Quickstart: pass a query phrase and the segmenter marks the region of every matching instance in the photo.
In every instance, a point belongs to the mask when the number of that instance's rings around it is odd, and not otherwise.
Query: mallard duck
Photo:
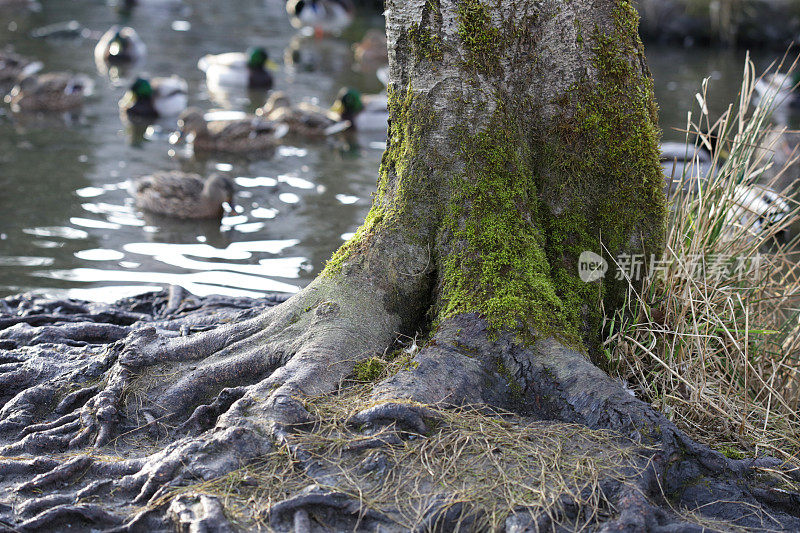
[[[388,96],[385,92],[380,94],[366,95],[361,98],[363,105],[362,111],[357,114],[354,119],[355,128],[360,131],[380,131],[387,132],[389,116],[388,105]]]
[[[318,37],[327,34],[338,35],[352,23],[355,11],[354,5],[351,0],[289,0],[286,5],[286,9],[293,27],[300,29],[311,28]]]
[[[139,78],[135,80],[119,104],[121,110],[129,116],[152,118],[176,116],[186,109],[188,98],[188,86],[185,80],[176,76],[166,78],[154,78],[150,80]]]
[[[737,185],[734,190],[733,201],[736,207],[725,214],[730,224],[737,224],[747,228],[752,232],[757,233],[776,227],[789,215],[792,210],[788,203],[778,192],[767,186],[759,184],[751,185]]]
[[[343,119],[339,114],[304,102],[294,106],[286,94],[282,92],[275,92],[270,97],[265,105],[257,110],[256,114],[274,122],[288,125],[288,134],[301,137],[322,137],[343,131],[351,127],[351,122]]]
[[[242,118],[235,118],[220,120],[207,120],[205,115],[199,109],[191,108],[182,113],[177,122],[181,132],[177,139],[184,138],[192,144],[195,150],[214,151],[234,153],[243,153],[265,151],[271,150],[279,143],[279,139],[286,135],[289,129],[287,125],[273,122],[261,117],[240,114]]]
[[[363,96],[356,89],[348,88],[342,88],[338,94],[332,110],[340,115],[341,119],[350,121],[355,129],[361,131],[386,131],[388,124],[388,96],[384,93]]]
[[[661,165],[665,180],[665,190],[668,196],[678,195],[678,184],[686,193],[695,194],[715,175],[712,152],[704,145],[698,147],[675,142],[666,142],[661,144]],[[791,212],[790,206],[778,192],[768,186],[759,184],[739,184],[734,186],[732,193],[732,203],[734,207],[725,213],[729,225],[741,225],[756,233],[778,224]],[[716,149],[712,136],[706,136],[712,143],[712,150]]]
[[[10,49],[0,50],[0,82],[10,82],[38,72],[43,66],[41,62],[33,62],[15,53]]]
[[[234,183],[230,178],[220,175],[214,175],[206,180],[197,174],[190,174],[179,171],[164,171],[141,177],[133,181],[130,191],[138,208],[151,212],[182,219],[198,219],[221,218],[224,213],[223,203],[227,202],[232,207],[234,191]]]
[[[797,93],[792,90],[800,84],[800,69],[791,73],[773,73],[762,77],[756,80],[755,85],[755,90],[761,100],[766,99],[770,101],[776,106],[787,104],[794,106],[800,106],[800,98]]]
[[[697,147],[678,142],[663,142],[661,146],[660,160],[662,169],[669,191],[674,193],[680,184],[684,190],[696,192],[700,181],[707,177],[712,167],[712,154],[705,146]]]
[[[92,92],[93,82],[86,76],[81,74],[61,73],[56,72],[29,76],[22,79],[4,99],[16,111],[63,111],[75,108],[82,105],[85,97]]]
[[[206,74],[207,84],[211,87],[240,87],[270,89],[273,84],[273,79],[269,69],[277,67],[269,58],[267,51],[261,47],[250,48],[246,53],[234,52],[203,56],[198,63],[198,68]]]
[[[132,27],[122,27],[115,25],[110,28],[99,40],[95,48],[95,57],[96,61],[116,64],[123,63],[129,63],[141,60],[146,55],[146,46]]]

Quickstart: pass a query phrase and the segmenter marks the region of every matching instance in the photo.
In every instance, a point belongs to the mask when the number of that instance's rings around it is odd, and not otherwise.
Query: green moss
[[[456,247],[443,261],[442,305],[439,314],[439,320],[462,313],[477,312],[484,316],[494,329],[510,328],[523,333],[531,328],[544,334],[557,334],[564,338],[578,339],[577,331],[567,318],[563,304],[552,282],[545,250],[545,238],[540,229],[540,211],[531,154],[513,114],[501,102],[497,102],[495,117],[485,130],[475,135],[459,132],[462,149],[459,155],[465,166],[463,174],[454,173],[451,185],[451,198],[444,220],[444,230]]]
[[[732,446],[717,446],[716,449],[718,451],[726,457],[730,459],[739,460],[745,459],[749,457],[748,454]]]
[[[578,256],[588,250],[614,257],[621,252],[651,254],[661,250],[665,209],[658,155],[658,136],[652,81],[642,69],[643,53],[636,29],[637,17],[629,0],[618,0],[612,27],[578,32],[592,52],[596,76],[588,74],[552,105],[570,111],[559,117],[540,120],[541,110],[525,99],[511,101],[502,87],[487,105],[494,109],[486,124],[477,131],[461,126],[449,131],[454,153],[438,157],[427,143],[429,131],[439,128],[435,110],[410,87],[389,91],[391,123],[373,207],[357,234],[336,253],[323,274],[337,273],[356,253],[368,250],[373,235],[402,228],[412,234],[415,225],[440,225],[439,242],[454,243],[447,256],[435,258],[439,269],[439,299],[432,318],[435,322],[460,314],[476,312],[485,317],[494,330],[506,328],[517,331],[523,341],[530,342],[527,331],[556,336],[573,347],[596,348],[603,302],[609,308],[618,306],[625,284],[609,276],[601,283],[586,284],[578,276]],[[470,68],[492,73],[499,69],[501,55],[523,48],[511,44],[536,38],[519,32],[519,27],[494,28],[487,7],[478,0],[466,0],[459,8],[459,34],[464,43]],[[447,176],[450,197],[446,205],[437,205],[439,176]]]
[[[465,63],[468,69],[483,72],[489,74],[496,74],[500,69],[498,47],[502,41],[500,30],[493,25],[488,9],[478,0],[463,0],[459,5],[458,11],[459,21],[458,32],[467,52]]]
[[[357,364],[354,369],[355,379],[359,381],[368,382],[376,382],[384,373],[388,363],[382,359],[374,357]]]
[[[439,34],[442,24],[442,16],[438,0],[427,0],[423,7],[421,20],[420,24],[412,24],[409,29],[408,36],[412,46],[412,50],[418,61],[426,60],[435,61],[441,61],[443,58],[443,43]]]
[[[511,396],[513,401],[521,401],[523,397],[523,390],[520,384],[513,374],[507,369],[502,360],[499,360],[497,364],[498,373],[504,378],[509,388]]]
[[[414,53],[418,60],[422,60],[427,59],[433,61],[441,61],[443,57],[441,38],[439,36],[431,34],[431,32],[419,27],[419,25],[414,24],[409,31],[409,38],[411,42]]]
[[[551,205],[563,206],[559,213],[548,213],[544,218],[548,238],[547,247],[554,282],[567,308],[573,312],[580,308],[587,332],[599,331],[602,318],[599,304],[602,299],[607,310],[621,306],[627,282],[615,279],[615,259],[620,253],[639,254],[648,261],[651,254],[660,255],[664,236],[665,206],[662,175],[659,164],[657,114],[651,77],[643,68],[643,49],[637,33],[638,16],[629,0],[618,0],[614,13],[614,30],[606,33],[595,27],[592,37],[593,62],[597,72],[597,80],[583,80],[573,87],[569,95],[576,111],[572,116],[563,116],[545,137],[556,141],[542,144],[538,166],[544,176],[563,176]],[[576,276],[578,256],[587,250],[604,255],[612,266],[602,284],[586,284]],[[585,198],[596,199],[589,210],[585,204]],[[599,339],[589,340],[592,345]]]
[[[665,214],[662,177],[658,161],[658,137],[652,82],[641,68],[642,49],[636,30],[637,17],[629,1],[619,0],[614,19],[614,30],[606,34],[596,28],[592,36],[592,50],[597,76],[583,80],[555,104],[577,112],[554,121],[554,126],[536,131],[535,119],[520,125],[518,117],[535,117],[538,111],[521,102],[497,102],[495,116],[476,136],[460,132],[462,150],[458,157],[466,163],[463,173],[454,177],[452,201],[445,217],[445,231],[458,245],[442,262],[444,284],[439,320],[461,313],[477,312],[485,316],[493,328],[532,329],[543,335],[554,335],[572,346],[597,349],[603,305],[617,306],[625,283],[614,279],[613,272],[601,283],[585,283],[579,278],[577,260],[584,250],[614,256],[621,252],[649,254],[660,252]],[[485,8],[468,1],[461,17],[486,22]]]

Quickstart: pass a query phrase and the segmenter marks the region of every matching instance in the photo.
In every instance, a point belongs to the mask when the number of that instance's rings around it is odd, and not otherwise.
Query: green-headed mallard
[[[141,177],[133,181],[129,192],[135,199],[136,206],[140,209],[176,218],[191,219],[221,218],[224,213],[223,203],[227,202],[232,207],[234,188],[233,180],[225,176],[215,174],[206,180],[196,174],[190,174],[179,171],[164,171]]]
[[[273,86],[273,79],[269,69],[275,67],[274,63],[270,61],[267,51],[261,47],[250,48],[246,53],[234,52],[203,56],[198,63],[198,68],[206,74],[207,85],[211,88],[237,87],[269,89]]]
[[[268,151],[274,148],[288,131],[288,125],[273,122],[261,117],[239,114],[234,118],[220,120],[208,119],[199,109],[191,108],[183,112],[179,118],[180,137],[191,143],[196,151],[215,151],[233,153],[242,153]]]
[[[135,80],[126,94],[119,103],[120,109],[130,117],[138,117],[151,118],[177,116],[186,108],[188,100],[188,86],[185,80],[176,76],[166,78],[154,78],[150,80],[139,78]]]
[[[95,48],[95,61],[112,64],[131,63],[139,61],[146,55],[146,46],[132,27],[122,27],[115,25],[110,28],[99,40]]]
[[[314,105],[304,102],[294,106],[284,92],[275,92],[270,97],[265,105],[257,110],[256,114],[268,120],[287,125],[289,135],[314,138],[327,136],[351,128],[351,122],[342,119],[340,115],[331,110],[326,110]]]
[[[386,131],[388,124],[388,98],[385,93],[362,96],[357,90],[350,88],[342,88],[338,94],[332,110],[340,115],[342,119],[350,121],[355,129],[361,131]]]
[[[16,111],[64,111],[78,107],[83,103],[85,97],[92,92],[93,82],[86,76],[81,74],[61,73],[57,72],[28,76],[22,79],[18,83],[4,99]]]
[[[712,151],[717,149],[714,135],[705,137],[711,142],[711,150],[703,144],[699,146],[676,142],[665,142],[661,144],[661,165],[665,180],[665,191],[669,197],[680,194],[679,187],[683,189],[682,194],[697,194],[702,191],[708,195],[708,187],[719,186],[716,180],[717,169],[714,165]],[[758,233],[778,225],[788,216],[792,209],[785,197],[767,185],[742,183],[733,186],[728,202],[732,205],[725,213],[728,225],[739,225],[749,228],[750,232]]]
[[[319,36],[326,34],[338,35],[353,22],[355,7],[351,0],[290,0],[285,4],[292,26],[299,29],[310,28]]]

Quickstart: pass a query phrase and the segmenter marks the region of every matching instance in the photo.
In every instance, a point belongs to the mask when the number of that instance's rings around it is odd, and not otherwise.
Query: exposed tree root
[[[0,377],[6,384],[0,409],[0,493],[0,526],[22,531],[57,530],[66,526],[120,531],[233,530],[219,500],[203,493],[178,495],[183,486],[204,486],[286,448],[292,457],[291,475],[303,476],[305,489],[286,493],[262,512],[260,521],[277,531],[313,531],[326,528],[405,530],[409,525],[395,507],[371,506],[348,489],[351,476],[319,456],[309,438],[319,432],[325,415],[307,410],[309,400],[336,392],[358,363],[389,348],[403,321],[389,316],[379,327],[352,319],[363,309],[379,317],[384,307],[368,296],[336,298],[330,292],[312,297],[307,294],[250,319],[235,320],[240,309],[215,307],[231,324],[186,335],[194,320],[211,325],[213,315],[195,298],[190,309],[129,325],[125,339],[110,344],[99,340],[77,351],[68,343],[37,345],[36,334],[12,335],[16,348],[1,353]],[[446,407],[466,405],[517,412],[527,420],[556,421],[620,435],[636,453],[611,471],[616,477],[603,478],[583,496],[555,498],[550,505],[516,509],[505,521],[506,531],[570,530],[583,524],[596,531],[714,531],[719,523],[755,529],[800,529],[800,499],[791,487],[800,477],[771,458],[734,461],[693,442],[660,414],[634,398],[581,354],[552,339],[540,339],[527,349],[508,336],[491,332],[479,317],[465,314],[445,322],[407,369],[373,386],[370,401],[351,413],[338,440],[344,462],[355,461],[355,477],[382,486],[399,463],[385,454],[447,429]],[[417,504],[415,528],[420,531],[475,530],[493,519],[481,508],[431,488],[431,497]],[[599,493],[605,503],[593,511],[586,504]],[[354,301],[356,308],[342,308],[343,301]]]

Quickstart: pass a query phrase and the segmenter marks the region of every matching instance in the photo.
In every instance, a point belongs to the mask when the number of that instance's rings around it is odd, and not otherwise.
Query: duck
[[[795,106],[800,106],[800,97],[793,89],[800,84],[800,68],[796,71],[788,73],[780,73],[778,72],[765,75],[755,81],[755,90],[761,101],[767,100],[776,106],[788,105]]]
[[[326,34],[338,35],[351,24],[354,18],[355,8],[352,0],[289,0],[286,4],[286,10],[292,26],[298,29],[312,29],[317,36],[321,37]]]
[[[271,89],[273,85],[273,77],[269,70],[278,66],[270,60],[267,51],[262,47],[252,47],[246,53],[232,52],[214,55],[205,55],[198,62],[198,68],[206,74],[207,83],[209,87],[240,87],[254,89]]]
[[[770,187],[760,184],[738,185],[734,188],[732,200],[734,207],[725,214],[729,224],[741,226],[747,228],[749,232],[757,234],[771,231],[782,223],[786,217],[790,215],[792,208],[782,195]]]
[[[120,110],[126,114],[129,118],[133,117],[154,118],[177,116],[186,109],[188,101],[188,85],[186,81],[176,75],[165,78],[154,78],[150,80],[143,78],[137,78],[132,84],[126,94],[119,102]]]
[[[115,25],[105,32],[99,40],[95,48],[94,54],[96,62],[103,62],[112,64],[131,63],[139,61],[146,55],[146,46],[132,27],[122,27]]]
[[[666,183],[666,187],[669,193],[675,193],[679,184],[687,191],[692,188],[696,191],[701,180],[708,176],[712,168],[712,153],[705,145],[696,146],[678,142],[662,142],[660,149],[660,163]]]
[[[178,171],[162,171],[135,179],[132,183],[129,192],[134,197],[136,206],[140,209],[150,212],[175,218],[186,219],[221,219],[225,211],[222,203],[227,203],[232,208],[235,188],[232,180],[228,177],[218,174],[213,175],[206,180],[197,174]]]
[[[181,114],[178,121],[179,135],[172,139],[173,143],[183,138],[192,144],[195,150],[235,153],[248,153],[264,151],[269,151],[279,144],[280,139],[286,135],[289,129],[287,125],[273,122],[261,117],[237,113],[233,118],[215,119],[207,120],[206,116],[198,108],[189,108]]]
[[[61,72],[37,74],[24,77],[12,89],[4,100],[11,105],[13,111],[64,111],[76,108],[82,105],[85,97],[92,93],[93,83],[86,75]]]
[[[352,123],[333,111],[324,109],[308,103],[303,102],[295,106],[291,102],[288,96],[283,92],[274,92],[264,106],[255,111],[257,115],[271,121],[288,125],[288,135],[299,137],[320,138],[349,129]]]
[[[388,106],[388,96],[385,92],[372,95],[362,95],[358,90],[345,87],[340,90],[332,107],[333,111],[340,115],[341,119],[350,121],[354,129],[360,131],[387,131],[389,115]]]
[[[704,145],[697,146],[674,142],[664,142],[661,146],[661,166],[665,181],[665,192],[668,197],[699,193],[702,186],[714,177],[717,170],[714,166],[712,151],[716,149],[713,135],[704,136],[712,143],[711,149]],[[741,183],[734,186],[730,194],[732,208],[727,210],[725,216],[729,226],[741,226],[756,234],[767,231],[781,223],[783,219],[789,215],[792,209],[782,195],[768,185]]]
[[[384,92],[379,94],[365,95],[361,97],[363,108],[354,118],[354,127],[359,131],[372,131],[376,132],[381,131],[385,133],[387,131],[389,118],[388,101],[388,95]]]
[[[0,83],[6,83],[14,81],[35,73],[42,69],[43,63],[36,61],[32,61],[24,57],[17,54],[9,48],[0,51]]]

